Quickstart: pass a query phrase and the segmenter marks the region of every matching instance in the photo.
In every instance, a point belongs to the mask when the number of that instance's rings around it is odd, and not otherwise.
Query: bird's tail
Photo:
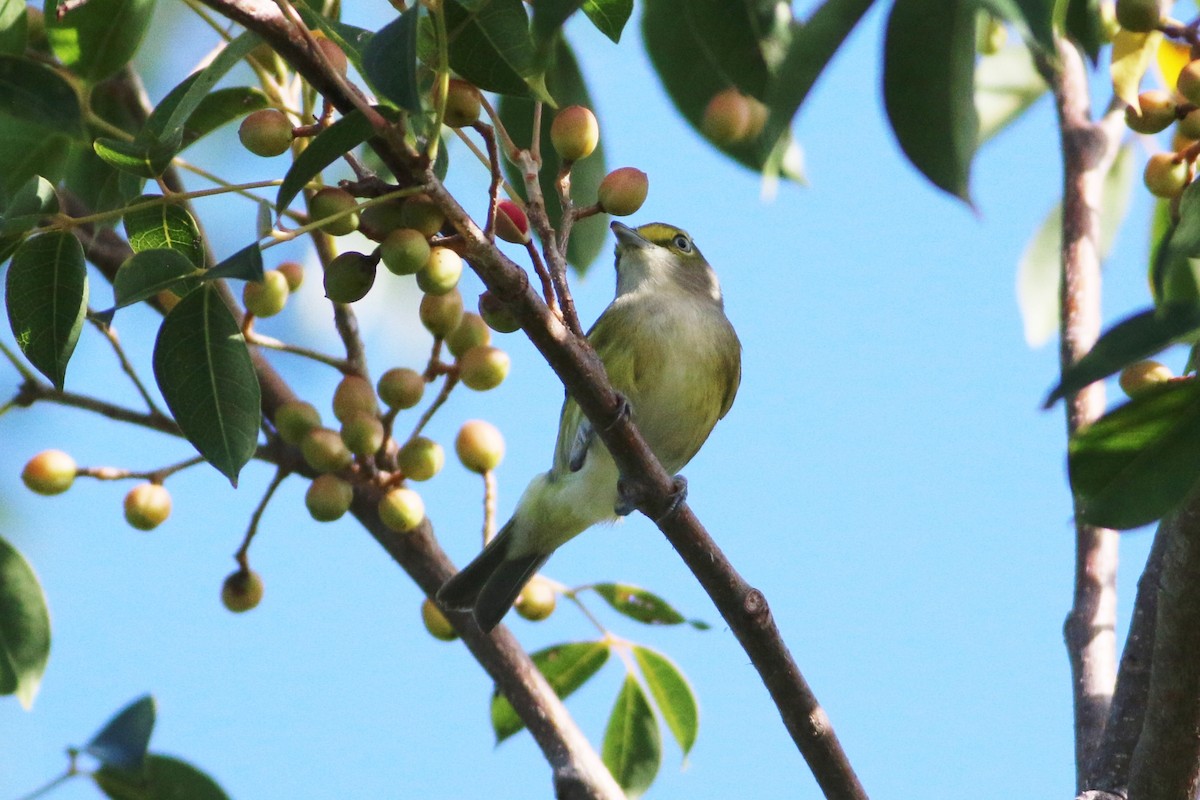
[[[498,624],[515,602],[522,589],[548,558],[548,554],[532,554],[510,557],[508,553],[513,523],[511,519],[474,560],[447,581],[437,593],[437,600],[447,608],[458,610],[472,610],[476,622],[484,631],[490,631]]]

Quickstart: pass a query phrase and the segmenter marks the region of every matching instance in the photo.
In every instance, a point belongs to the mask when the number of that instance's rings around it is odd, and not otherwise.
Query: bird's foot
[[[654,521],[659,525],[668,518],[676,513],[686,500],[688,483],[686,479],[683,475],[675,475],[673,479],[673,488],[668,506],[665,512]]]
[[[616,392],[616,407],[613,418],[604,428],[605,431],[610,430],[623,420],[632,416],[632,406],[627,398],[621,392]]]
[[[627,516],[635,510],[640,500],[633,487],[622,478],[617,483],[618,500],[613,512],[620,516]],[[679,507],[683,504],[687,496],[687,479],[681,475],[676,475],[673,480],[673,488],[667,508],[654,522],[660,523],[678,511]]]
[[[618,499],[613,511],[619,516],[624,517],[636,510],[637,500],[633,493],[632,488],[623,478],[619,478],[617,485]]]

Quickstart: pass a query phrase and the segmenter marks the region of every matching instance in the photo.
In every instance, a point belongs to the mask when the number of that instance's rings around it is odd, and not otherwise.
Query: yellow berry
[[[1134,363],[1124,368],[1120,374],[1119,383],[1123,391],[1131,398],[1144,394],[1147,390],[1171,380],[1175,376],[1169,367],[1155,361],[1147,360]]]
[[[483,473],[495,469],[504,457],[505,445],[501,432],[492,424],[483,420],[469,420],[463,424],[456,438],[455,449],[458,456],[463,465],[474,472]]]
[[[463,317],[463,307],[461,294],[455,289],[447,293],[439,294],[427,294],[423,297],[419,307],[419,317],[422,323],[435,337],[444,338],[456,329]]]
[[[1137,110],[1132,105],[1125,109],[1125,118],[1127,126],[1136,133],[1153,134],[1166,129],[1175,119],[1176,103],[1169,93],[1161,90],[1149,90],[1139,94]]]
[[[408,409],[419,403],[423,395],[426,383],[424,377],[414,370],[406,368],[394,368],[385,372],[380,378],[377,385],[378,396],[389,408],[400,409]]]
[[[349,417],[343,424],[341,430],[341,436],[348,449],[355,455],[364,456],[369,456],[379,451],[383,444],[385,436],[385,429],[380,419],[376,415],[362,413],[358,413]]]
[[[605,212],[617,216],[626,216],[634,213],[643,205],[648,193],[648,178],[645,172],[631,167],[623,167],[609,173],[602,181],[598,189],[598,203]]]
[[[282,403],[275,412],[275,427],[281,438],[288,444],[298,445],[305,436],[313,429],[321,426],[321,417],[317,409],[309,403],[302,401],[297,400]]]
[[[443,467],[445,458],[443,448],[435,442],[423,436],[418,436],[406,443],[399,451],[397,457],[397,463],[402,473],[408,478],[415,481],[425,481],[435,476]]]
[[[136,486],[128,492],[124,500],[124,512],[127,522],[136,529],[146,531],[152,530],[168,518],[172,509],[172,501],[169,491],[162,485],[148,482]]]
[[[449,82],[446,98],[443,121],[446,126],[457,128],[469,126],[476,122],[480,116],[482,104],[480,92],[475,86],[466,81],[451,78]]]
[[[459,358],[460,378],[467,387],[479,391],[487,391],[500,385],[507,376],[511,363],[510,357],[502,350],[489,346],[480,346],[469,349]]]
[[[331,216],[330,220],[319,226],[321,230],[331,235],[338,236],[348,234],[357,229],[359,222],[359,215],[357,211],[350,211],[357,208],[357,199],[347,191],[334,187],[327,187],[315,192],[310,201],[310,215],[314,223]]]
[[[727,145],[746,139],[749,134],[753,113],[749,100],[737,89],[730,88],[720,92],[711,98],[705,109],[702,119],[701,129],[710,140],[720,145]]]
[[[246,281],[243,290],[243,303],[247,311],[257,317],[271,317],[282,311],[285,306],[290,293],[288,278],[280,270],[271,270],[264,273],[262,282]]]
[[[463,260],[455,251],[442,247],[433,247],[425,264],[416,274],[417,284],[420,289],[427,294],[440,295],[448,293],[456,287],[463,271]]]
[[[378,510],[382,523],[391,530],[402,533],[414,530],[425,519],[425,508],[421,496],[416,492],[410,489],[401,487],[392,489],[381,499]]]
[[[551,125],[551,142],[559,157],[565,161],[575,161],[591,155],[597,147],[599,139],[598,121],[592,111],[585,107],[575,105],[564,108],[557,113]]]
[[[314,469],[322,473],[334,473],[349,467],[354,458],[337,432],[323,428],[314,428],[300,441],[301,452],[306,462]]]
[[[535,575],[521,591],[514,605],[518,614],[529,621],[540,621],[549,617],[556,608],[556,593],[553,586],[539,575]]]
[[[1156,196],[1169,199],[1179,195],[1187,185],[1188,177],[1188,164],[1177,158],[1175,153],[1157,153],[1150,157],[1144,170],[1144,182],[1148,190]]]
[[[294,292],[298,290],[303,283],[304,277],[304,267],[300,263],[293,261],[288,261],[280,264],[277,269],[285,277],[290,292]]]
[[[21,474],[22,480],[29,489],[36,493],[44,495],[54,495],[62,493],[71,487],[77,473],[77,465],[73,458],[64,452],[56,450],[48,450],[35,455],[25,466]]]
[[[433,637],[442,641],[453,641],[458,635],[454,628],[439,608],[427,597],[421,604],[421,614],[423,622],[427,630]]]
[[[489,345],[491,340],[491,330],[481,317],[477,314],[468,312],[463,314],[461,320],[451,333],[445,337],[447,346],[451,353],[456,357],[460,356],[472,347]]]
[[[424,235],[419,231],[409,228],[397,228],[389,233],[383,240],[380,247],[380,256],[386,268],[393,273],[399,275],[415,274],[425,266],[430,259],[431,249]]]
[[[375,393],[369,381],[358,375],[345,375],[336,388],[333,396],[332,405],[335,417],[343,423],[356,414],[376,415],[379,409]]]
[[[263,157],[272,157],[287,152],[293,140],[293,126],[286,114],[276,109],[262,109],[246,116],[239,127],[238,136],[244,147],[254,154]]]

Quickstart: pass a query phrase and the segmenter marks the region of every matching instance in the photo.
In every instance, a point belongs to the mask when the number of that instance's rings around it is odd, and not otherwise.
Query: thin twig
[[[459,380],[457,374],[449,373],[439,393],[431,404],[425,411],[420,418],[406,441],[411,441],[419,435],[434,415],[446,401]]]
[[[277,351],[284,352],[303,357],[332,367],[344,373],[353,371],[353,367],[348,360],[331,356],[309,348],[291,344],[257,333],[251,328],[243,328],[243,334],[248,344]]]
[[[145,386],[137,374],[135,369],[129,360],[121,344],[115,327],[110,324],[105,324],[90,314],[88,318],[110,343],[119,362],[122,371],[127,375],[146,404],[149,412],[159,416],[166,417],[167,415],[160,410]]]
[[[248,528],[241,545],[234,555],[235,559],[243,570],[249,570],[248,551],[251,543],[257,532],[260,522],[268,504],[281,483],[292,473],[281,465],[277,470],[254,511],[249,522]]]
[[[491,541],[495,534],[495,527],[497,492],[497,483],[493,470],[488,470],[483,473],[484,490],[483,505],[483,526],[482,531],[483,545],[485,546]]]
[[[38,380],[24,382],[19,389],[16,400],[19,405],[28,406],[36,402],[49,402],[54,404],[86,410],[114,420],[128,423],[176,436],[183,437],[182,433],[173,420],[160,414],[135,411],[97,398],[57,389]]]
[[[203,456],[195,456],[170,465],[152,470],[137,471],[114,467],[78,467],[77,475],[108,481],[132,479],[139,479],[161,484],[168,477],[178,472],[206,462]]]

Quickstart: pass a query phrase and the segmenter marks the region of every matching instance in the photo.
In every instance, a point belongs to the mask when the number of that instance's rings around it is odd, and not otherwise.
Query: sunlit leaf
[[[566,698],[590,679],[608,660],[611,650],[605,641],[572,643],[557,645],[532,653],[531,658],[559,698]],[[493,691],[491,706],[491,718],[497,744],[523,729],[524,725],[507,699],[497,691]]]
[[[22,0],[0,0],[0,53],[19,55],[24,53],[27,41],[27,22],[26,3]]]
[[[1158,51],[1159,45],[1163,37],[1161,32],[1135,33],[1120,29],[1114,36],[1112,46],[1110,74],[1115,94],[1135,109],[1139,109],[1138,95],[1142,79]]]
[[[660,713],[686,757],[697,739],[699,723],[699,712],[695,697],[687,680],[677,666],[664,655],[648,648],[635,645],[631,650]]]
[[[149,741],[156,721],[156,706],[154,698],[147,694],[129,704],[108,721],[102,729],[96,733],[82,750],[98,759],[102,765],[128,771],[139,771],[145,762]]]
[[[686,622],[699,630],[708,629],[708,625],[698,620],[688,620],[668,603],[657,595],[639,587],[620,583],[599,583],[590,587],[616,610],[626,616],[644,624],[673,625]]]
[[[47,215],[59,211],[59,205],[53,184],[41,176],[33,176],[15,193],[0,217],[0,233],[7,235],[27,231],[33,228]]]
[[[29,361],[59,389],[63,387],[66,369],[80,334],[88,303],[88,283],[82,247],[72,234],[52,232],[29,239],[17,248],[8,271],[6,287],[6,302],[11,329],[18,345]]]
[[[19,551],[0,536],[0,694],[15,694],[23,707],[29,710],[38,691],[49,657],[51,634],[49,614],[44,594],[35,572]]]
[[[1161,40],[1155,53],[1158,67],[1164,86],[1174,87],[1184,66],[1191,61],[1190,46],[1184,43],[1163,37]]]
[[[93,779],[104,794],[112,800],[229,800],[228,796],[215,780],[202,771],[185,761],[166,755],[152,753],[147,756],[143,769],[134,774],[109,767],[103,768],[92,774]]]
[[[632,13],[633,7],[633,0],[584,0],[582,4],[582,10],[597,29],[615,43],[619,43],[624,27]]]
[[[148,28],[155,5],[154,0],[90,0],[73,8],[59,20],[56,11],[58,0],[45,0],[44,7],[45,33],[55,56],[75,74],[86,81],[94,83],[112,75],[133,58]]]
[[[174,203],[165,202],[160,195],[144,195],[132,202],[131,206],[140,206],[147,202],[162,201],[147,207],[135,208],[124,215],[123,222],[130,247],[136,252],[153,249],[168,248],[182,253],[194,267],[203,267],[205,254],[203,241],[196,221],[185,207]]]
[[[1048,87],[1035,67],[1029,49],[1019,42],[1007,46],[997,53],[980,59],[975,70],[975,104],[979,119],[979,144],[986,142],[1014,121],[1037,100],[1047,92]]]
[[[214,288],[207,285],[188,294],[168,313],[161,326],[154,349],[153,364],[158,386],[170,410],[186,437],[206,460],[236,484],[238,474],[255,452],[261,420],[260,388],[247,347],[237,322]]]
[[[662,755],[661,738],[653,712],[638,682],[631,674],[626,679],[612,710],[605,733],[602,748],[603,761],[629,799],[640,797],[652,783],[660,767]]]
[[[1072,486],[1082,519],[1093,524],[1119,529],[1128,529],[1152,522],[1170,511],[1185,497],[1200,478],[1200,459],[1195,458],[1200,445],[1200,383],[1192,379],[1171,382],[1149,389],[1077,433],[1069,442],[1069,468]]]
[[[144,179],[154,178],[160,175],[170,164],[175,152],[174,148],[167,147],[153,143],[144,144],[137,141],[131,142],[105,137],[100,137],[93,142],[93,147],[97,155],[108,164],[122,171]]]

